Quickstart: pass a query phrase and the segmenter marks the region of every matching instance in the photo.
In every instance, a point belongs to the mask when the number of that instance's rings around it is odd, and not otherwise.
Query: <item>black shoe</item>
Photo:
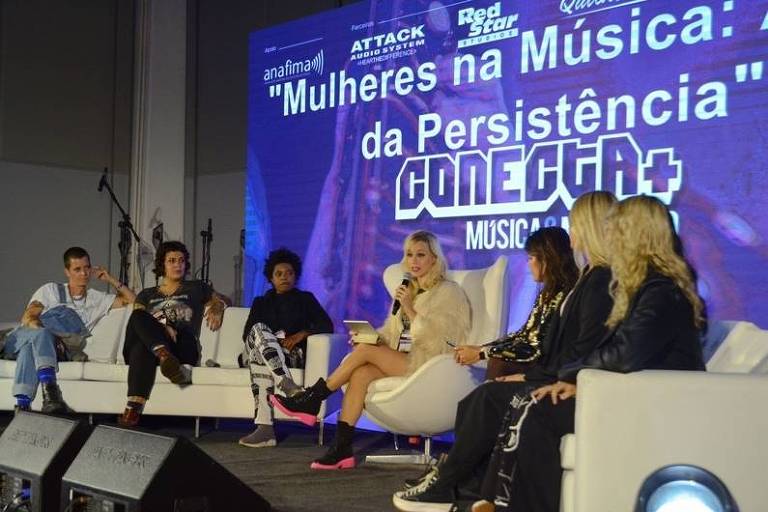
[[[303,423],[309,426],[314,425],[322,403],[331,393],[328,389],[324,380],[320,378],[315,385],[291,397],[284,397],[276,395],[270,395],[269,399],[273,406],[285,414],[298,419]]]
[[[351,444],[341,445],[334,444],[324,456],[314,461],[309,468],[314,469],[325,470],[344,469],[350,469],[355,467],[355,459]]]
[[[436,462],[429,464],[421,475],[415,478],[410,479],[406,479],[404,483],[404,490],[410,489],[426,481],[430,476],[433,473],[444,463],[447,457],[447,453],[441,453],[438,458]]]
[[[42,385],[43,401],[41,412],[45,414],[72,414],[76,412],[70,408],[63,399],[61,391],[59,387],[56,383],[46,383]]]
[[[456,494],[452,486],[448,486],[440,482],[439,477],[439,470],[436,470],[421,484],[408,490],[398,492],[393,495],[393,503],[396,508],[403,512],[442,511],[448,512],[452,509],[456,498]]]

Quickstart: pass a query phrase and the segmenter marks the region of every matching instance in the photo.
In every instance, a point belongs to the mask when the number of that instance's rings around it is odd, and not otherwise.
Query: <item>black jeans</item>
[[[529,392],[539,385],[523,382],[500,382],[490,381],[479,386],[458,403],[454,432],[455,441],[445,461],[441,467],[439,479],[441,484],[450,485],[461,485],[471,494],[477,494],[491,454],[498,437],[499,431],[510,401],[515,394]],[[476,485],[468,485],[474,480]]]
[[[128,323],[123,351],[124,362],[129,365],[128,376],[128,396],[136,396],[149,397],[154,384],[158,360],[152,349],[162,344],[184,364],[196,365],[199,358],[198,346],[196,340],[178,336],[176,343],[172,340],[161,323],[156,320],[152,315],[143,310],[135,310],[131,315]]]

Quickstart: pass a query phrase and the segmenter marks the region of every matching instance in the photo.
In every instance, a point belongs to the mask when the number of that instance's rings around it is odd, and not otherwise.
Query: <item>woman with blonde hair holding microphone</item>
[[[327,381],[320,379],[303,393],[290,398],[272,395],[271,403],[284,413],[310,425],[314,424],[322,402],[332,393],[347,384],[345,392],[334,442],[326,454],[311,464],[312,469],[342,469],[355,467],[352,447],[353,428],[362,413],[368,386],[372,381],[383,377],[409,375],[434,356],[448,352],[451,348],[446,342],[465,343],[470,329],[470,307],[465,294],[458,284],[446,278],[447,266],[441,247],[435,235],[426,231],[417,231],[406,237],[403,248],[402,270],[411,274],[410,283],[399,286],[394,294],[401,307],[388,316],[383,326],[378,330],[379,338],[377,344],[355,344],[354,349],[330,376]]]

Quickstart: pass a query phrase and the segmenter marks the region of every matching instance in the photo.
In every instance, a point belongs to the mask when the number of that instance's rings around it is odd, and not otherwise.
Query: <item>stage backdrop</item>
[[[284,245],[305,259],[301,287],[312,291],[330,312],[340,332],[342,318],[362,318],[381,325],[390,301],[381,282],[382,269],[401,258],[403,237],[415,229],[428,229],[439,235],[452,269],[488,266],[501,254],[510,257],[511,302],[510,328],[516,328],[531,307],[536,288],[527,274],[522,248],[527,234],[544,225],[567,225],[567,213],[577,195],[590,190],[609,190],[621,198],[639,194],[655,195],[671,207],[689,255],[699,272],[701,290],[714,319],[747,319],[767,328],[768,144],[768,0],[630,0],[464,1],[390,0],[361,3],[251,34],[248,165],[246,193],[246,300],[266,290],[261,268],[267,251]]]

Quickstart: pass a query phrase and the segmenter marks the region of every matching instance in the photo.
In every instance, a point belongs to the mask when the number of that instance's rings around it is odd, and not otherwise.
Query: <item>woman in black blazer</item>
[[[574,250],[587,264],[572,291],[565,299],[559,315],[555,315],[542,342],[542,355],[535,365],[523,373],[501,377],[478,387],[458,404],[455,428],[455,443],[448,454],[439,465],[426,473],[419,482],[406,483],[407,489],[393,494],[393,503],[401,511],[421,510],[428,502],[438,508],[442,505],[449,507],[456,499],[456,486],[469,484],[474,476],[483,476],[500,427],[511,400],[517,395],[526,395],[542,385],[557,381],[558,372],[564,364],[575,361],[591,351],[606,334],[605,322],[613,304],[608,291],[611,273],[607,266],[607,258],[602,227],[608,211],[617,200],[611,193],[598,191],[585,194],[577,199],[569,213],[571,244]]]
[[[562,471],[559,447],[562,435],[573,432],[577,373],[584,368],[594,368],[625,373],[645,369],[704,370],[700,334],[705,326],[703,301],[698,296],[690,265],[681,257],[666,207],[656,199],[645,195],[624,200],[614,208],[608,218],[606,236],[610,250],[612,275],[610,288],[614,303],[605,325],[611,330],[591,353],[559,369],[559,381],[536,390],[532,396],[541,402],[530,408],[520,431],[518,448],[507,455],[516,458],[517,468],[511,483],[495,498],[496,510],[536,512],[558,512]]]

